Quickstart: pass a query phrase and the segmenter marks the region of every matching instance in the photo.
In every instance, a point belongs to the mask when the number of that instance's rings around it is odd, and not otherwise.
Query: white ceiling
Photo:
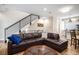
[[[45,16],[43,17],[51,15],[53,16],[57,16],[55,17],[60,16],[61,17],[71,15],[79,14],[79,5],[77,4],[7,4],[9,5],[6,4],[7,7],[14,8],[18,10],[26,12],[31,14],[32,13],[37,14],[41,16]],[[66,13],[62,13],[58,10],[65,7],[68,7],[69,6],[73,8],[68,12]],[[43,8],[47,8],[47,11],[44,11]]]

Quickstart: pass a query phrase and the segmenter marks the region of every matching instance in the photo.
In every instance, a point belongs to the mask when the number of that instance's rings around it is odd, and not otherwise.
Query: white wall
[[[42,19],[37,20],[39,19],[34,20],[31,26],[29,25],[24,27],[22,31],[26,30],[25,31],[27,30],[28,33],[30,29],[31,30],[43,30],[45,32],[53,32],[53,19],[44,19],[40,18]],[[43,27],[38,27],[37,25],[38,23],[41,23],[45,26]]]
[[[23,12],[15,10],[9,10],[5,12],[0,12],[0,40],[4,40],[4,28],[5,28],[20,20],[21,19],[26,16],[30,14]],[[15,26],[14,28],[16,31],[14,32],[18,31],[18,27]],[[11,33],[13,31],[15,31],[11,29]],[[10,32],[10,31],[9,30],[9,32]]]
[[[59,22],[58,21],[59,19],[58,18],[54,16],[53,21],[53,32],[56,33],[60,33],[58,31],[59,29],[58,28]]]

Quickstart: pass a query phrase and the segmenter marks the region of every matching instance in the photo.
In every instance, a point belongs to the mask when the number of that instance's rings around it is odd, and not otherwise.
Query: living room
[[[77,4],[78,5],[72,4],[43,4],[45,5],[41,4],[1,4],[0,7],[1,8],[0,11],[0,17],[1,15],[0,20],[1,18],[0,23],[1,28],[0,31],[1,31],[0,33],[1,45],[0,43],[1,49],[0,47],[1,52],[0,54],[13,55],[79,55],[79,47],[78,49],[79,43],[79,39],[74,39],[73,41],[72,38],[70,31],[71,30],[79,30],[79,27],[77,27],[79,24],[79,14],[78,9],[79,11],[78,7],[79,5]],[[16,37],[14,36],[19,37],[20,40],[16,39],[12,40],[13,38],[11,37]],[[76,31],[78,35],[79,35],[79,31]],[[76,42],[74,41],[76,40],[77,41]],[[5,47],[2,47],[3,46]]]

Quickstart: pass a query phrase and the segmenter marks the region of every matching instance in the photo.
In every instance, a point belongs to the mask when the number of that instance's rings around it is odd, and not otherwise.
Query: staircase
[[[7,42],[7,37],[13,34],[15,34],[20,33],[22,28],[28,24],[32,25],[32,21],[36,20],[34,19],[39,19],[40,17],[40,16],[35,14],[31,14],[25,17],[13,24],[4,29],[4,32],[5,36],[4,34],[5,42]]]

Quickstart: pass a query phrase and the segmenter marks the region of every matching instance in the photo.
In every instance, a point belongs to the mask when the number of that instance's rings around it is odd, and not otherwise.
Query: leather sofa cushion
[[[42,34],[43,33],[25,33],[24,35],[24,39],[22,40],[26,40],[27,38],[27,40],[37,38],[41,38]]]
[[[59,40],[60,38],[59,34],[53,33],[49,33],[47,34],[47,38],[49,38],[55,40]]]
[[[58,45],[61,45],[65,42],[67,42],[67,40],[58,40],[60,41],[56,40],[46,39],[48,41]]]
[[[55,34],[54,32],[53,36],[54,34],[54,39],[55,39],[59,40],[60,38],[59,34]]]
[[[47,36],[47,38],[54,39],[54,37],[53,33],[48,33]]]
[[[43,38],[38,38],[36,39],[30,40],[26,40],[22,41],[19,45],[13,44],[11,42],[10,46],[12,47],[16,47],[24,45],[30,44],[34,42],[44,41],[43,40],[45,39]]]
[[[42,34],[40,33],[33,33],[33,37],[36,38],[41,38]]]
[[[24,35],[24,39],[30,39],[34,38],[32,34],[30,33],[25,33]]]

